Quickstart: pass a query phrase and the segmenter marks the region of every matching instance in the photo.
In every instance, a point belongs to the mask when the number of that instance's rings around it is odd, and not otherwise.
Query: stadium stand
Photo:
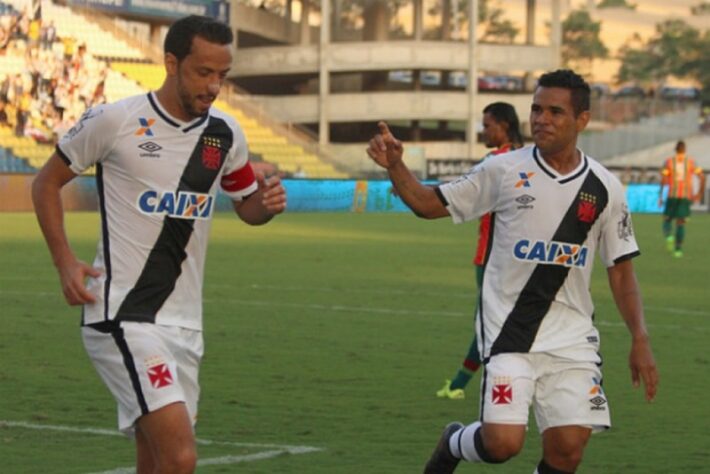
[[[42,41],[32,43],[21,25],[28,23],[26,10],[21,0],[0,1],[1,25],[9,25],[0,57],[0,93],[6,83],[6,94],[0,94],[0,100],[5,102],[8,117],[14,133],[5,129],[0,134],[0,145],[5,151],[5,155],[24,160],[28,166],[39,168],[52,152],[51,146],[83,112],[85,108],[103,102],[111,102],[130,96],[159,88],[164,78],[163,66],[150,63],[142,52],[66,6],[43,2],[42,8],[43,18],[50,19],[42,23]],[[243,127],[253,155],[269,165],[264,168],[285,174],[313,178],[344,178],[348,176],[300,145],[292,143],[275,128],[267,125],[220,99],[215,105],[236,118]],[[4,170],[19,169],[18,162],[5,160]],[[46,31],[51,24],[52,40],[45,43]]]

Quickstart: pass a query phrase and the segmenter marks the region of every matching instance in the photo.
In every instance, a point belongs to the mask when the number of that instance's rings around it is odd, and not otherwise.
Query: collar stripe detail
[[[152,93],[149,92],[147,95],[149,102],[151,106],[158,115],[166,122],[170,125],[176,128],[180,128],[180,125],[165,114],[160,108],[153,97]]]

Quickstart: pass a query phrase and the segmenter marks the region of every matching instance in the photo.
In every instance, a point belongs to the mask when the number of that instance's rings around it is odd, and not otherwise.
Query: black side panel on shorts
[[[520,294],[499,335],[492,345],[490,355],[509,352],[528,352],[533,343],[538,330],[557,293],[563,285],[570,269],[566,266],[554,264],[538,264]],[[596,175],[590,171],[587,175],[578,193],[561,222],[552,239],[557,242],[563,242],[581,245],[586,239],[591,228],[608,204],[608,191]],[[593,203],[594,211],[592,216],[590,212],[589,203]]]
[[[149,410],[142,389],[137,371],[135,365],[134,359],[126,342],[123,329],[115,323],[110,332],[122,355],[123,361],[128,373],[140,407],[143,415],[148,414]]]
[[[145,263],[143,270],[134,287],[128,294],[122,303],[116,316],[117,320],[133,321],[154,323],[157,313],[173,291],[181,272],[181,265],[187,256],[186,248],[194,228],[194,220],[170,217],[166,216],[159,236]],[[199,138],[181,177],[177,191],[200,193],[208,193],[218,175],[234,139],[232,130],[224,120],[211,116],[208,124]],[[213,149],[218,145],[220,152],[220,160],[218,166],[211,162],[206,162],[207,148]]]

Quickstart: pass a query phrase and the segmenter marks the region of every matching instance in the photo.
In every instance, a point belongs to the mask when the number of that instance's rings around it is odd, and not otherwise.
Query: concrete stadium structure
[[[456,14],[455,1],[412,0],[404,7],[410,14],[399,13],[400,29],[394,32],[392,12],[386,1],[362,0],[358,11],[343,12],[343,0],[286,0],[282,11],[276,12],[235,3],[231,5],[230,22],[237,33],[237,49],[232,70],[233,78],[266,113],[283,122],[310,126],[322,148],[349,161],[363,157],[362,140],[376,119],[405,122],[406,139],[415,142],[415,155],[428,158],[479,158],[486,152],[475,142],[483,107],[493,101],[502,100],[512,103],[523,121],[527,120],[531,93],[479,93],[477,80],[467,81],[485,72],[524,75],[530,80],[536,73],[558,67],[560,63],[561,28],[561,0],[551,0],[550,44],[534,44],[536,0],[519,0],[527,6],[525,44],[501,44],[479,43],[474,39],[480,36],[475,22],[455,23]],[[436,3],[440,9],[439,24],[425,23],[426,8]],[[478,18],[478,0],[469,1],[465,18]],[[396,84],[390,80],[397,72],[412,75],[408,84]],[[438,84],[427,83],[424,73],[438,74]],[[429,138],[422,124],[437,124]],[[459,134],[445,133],[453,122],[458,125]],[[451,78],[454,74],[464,78],[452,86]],[[402,18],[408,23],[402,27]]]

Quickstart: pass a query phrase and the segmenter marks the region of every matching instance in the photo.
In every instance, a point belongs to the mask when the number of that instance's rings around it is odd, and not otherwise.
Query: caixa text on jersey
[[[520,239],[515,243],[513,251],[515,258],[521,260],[572,267],[584,267],[586,263],[588,251],[588,247],[577,244],[553,241],[548,242],[543,240],[532,241],[527,239]]]
[[[153,215],[157,214],[184,219],[206,219],[210,218],[213,207],[213,196],[206,194],[181,191],[176,192],[164,191],[146,190],[140,194],[138,201],[138,206],[141,212]]]

